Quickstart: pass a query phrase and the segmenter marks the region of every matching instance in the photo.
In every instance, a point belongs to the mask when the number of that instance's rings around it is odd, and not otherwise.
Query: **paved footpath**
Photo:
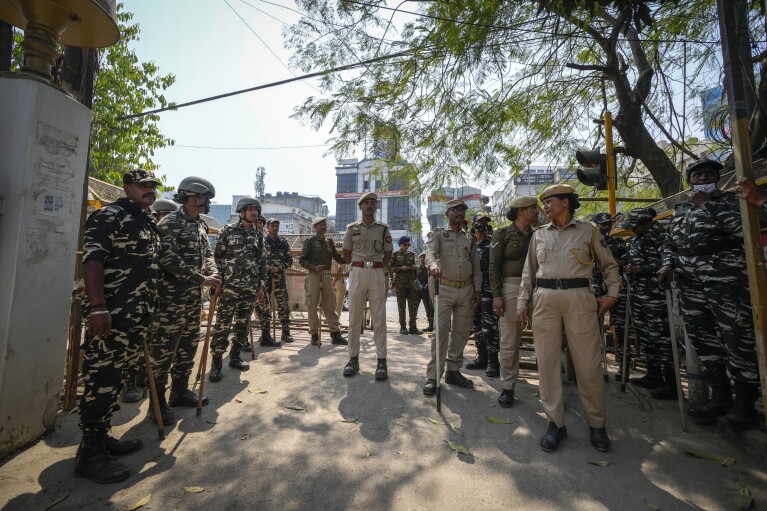
[[[442,414],[436,412],[435,401],[421,394],[429,348],[429,336],[399,336],[393,297],[388,299],[389,381],[374,381],[375,351],[369,331],[362,337],[361,374],[347,380],[340,373],[349,355],[344,347],[326,345],[319,349],[308,344],[308,334],[297,332],[296,342],[279,349],[258,349],[250,370],[242,374],[224,365],[224,381],[204,387],[212,402],[198,418],[194,409],[175,408],[178,420],[161,443],[151,422],[145,419],[148,401],[123,405],[114,420],[115,436],[144,439],[145,448],[123,459],[135,472],[126,482],[101,486],[73,476],[73,463],[79,437],[77,413],[60,415],[56,428],[37,443],[0,461],[0,507],[10,510],[127,510],[151,494],[143,509],[151,510],[511,510],[732,510],[742,484],[752,493],[756,509],[767,509],[767,433],[756,430],[740,437],[721,435],[714,426],[690,425],[688,434],[680,431],[677,401],[652,401],[646,391],[630,388],[622,395],[617,383],[608,384],[608,430],[614,446],[610,453],[600,454],[590,446],[575,384],[565,382],[566,415],[569,435],[557,453],[545,454],[537,445],[547,425],[539,404],[537,374],[524,370],[512,409],[497,407],[499,383],[479,372],[465,372],[476,382],[476,389],[443,388]],[[729,465],[684,454],[687,450],[735,460]],[[471,455],[452,452],[447,440],[466,447]],[[491,423],[487,417],[514,421],[510,424]],[[203,492],[189,494],[184,487],[199,487]],[[474,357],[474,347],[467,347],[466,357]]]

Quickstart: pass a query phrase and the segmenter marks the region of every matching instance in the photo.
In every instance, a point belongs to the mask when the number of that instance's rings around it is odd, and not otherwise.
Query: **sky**
[[[290,117],[295,107],[303,103],[308,96],[319,94],[315,82],[297,82],[160,114],[159,126],[164,135],[175,140],[176,145],[157,151],[153,160],[160,165],[159,174],[167,176],[169,184],[174,185],[189,174],[208,178],[216,187],[216,203],[230,203],[232,195],[254,194],[253,183],[258,166],[266,168],[265,191],[272,194],[283,191],[319,196],[326,201],[332,215],[335,211],[336,161],[334,155],[323,156],[327,148],[328,128],[324,127],[318,132]],[[289,64],[290,53],[282,45],[282,28],[298,20],[298,13],[258,0],[187,0],[183,3],[157,0],[128,3],[126,9],[134,13],[134,21],[140,25],[140,40],[133,48],[141,61],[154,61],[162,74],[173,73],[177,82],[164,92],[167,100],[180,103],[294,77],[282,63]],[[270,149],[203,149],[182,146],[195,146],[221,148],[274,148]],[[502,181],[483,190],[488,196],[502,185]],[[275,0],[277,4],[293,8],[295,4],[290,0]],[[362,157],[361,151],[348,157]],[[296,76],[302,74],[298,69],[292,69]]]

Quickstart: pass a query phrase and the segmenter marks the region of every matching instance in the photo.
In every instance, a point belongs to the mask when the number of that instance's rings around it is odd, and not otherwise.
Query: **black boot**
[[[260,341],[260,346],[273,347],[281,347],[281,343],[273,338],[272,338],[269,327],[262,330],[262,335]]]
[[[143,443],[140,439],[124,440],[118,440],[111,436],[107,433],[104,438],[107,451],[111,456],[120,456],[130,454],[139,450],[143,447]]]
[[[331,332],[330,336],[332,341],[331,342],[332,344],[337,345],[348,345],[348,341],[342,335],[340,331],[334,331],[336,332]]]
[[[158,396],[158,402],[164,427],[175,423],[175,415],[173,411],[169,406],[165,396],[166,390],[164,386],[156,385],[156,389]],[[155,416],[154,405],[150,395],[150,398],[147,415],[153,422],[157,423]]]
[[[198,403],[198,395],[189,389],[188,388],[188,382],[179,380],[172,383],[169,401],[170,407],[191,407],[196,408]],[[203,397],[202,402],[203,407],[210,402],[207,397]]]
[[[80,477],[84,477],[96,483],[113,483],[122,481],[128,478],[131,473],[130,468],[110,456],[105,443],[106,431],[99,429],[89,429],[83,431],[82,440],[76,456],[75,474]]]
[[[122,397],[122,401],[126,403],[138,402],[141,398],[141,394],[138,390],[136,386],[134,378],[130,378],[126,384],[125,391],[124,395]]]
[[[503,389],[502,392],[498,398],[499,405],[503,408],[509,408],[513,406],[513,403],[515,391],[512,389]]]
[[[414,325],[409,328],[408,333],[411,335],[422,335],[424,332],[420,330]]]
[[[667,366],[663,368],[663,375],[664,383],[651,391],[651,397],[660,400],[673,400],[678,398],[676,379],[676,373],[673,366]]]
[[[499,376],[500,372],[499,365],[499,356],[497,352],[495,353],[488,353],[487,360],[487,364],[485,372],[488,377],[495,377]]]
[[[477,354],[476,358],[472,361],[468,362],[464,367],[468,370],[486,370],[488,362],[487,352],[483,344],[477,344]]]
[[[319,346],[319,337],[317,333],[311,335],[311,337],[310,344],[314,346]]]
[[[230,352],[230,359],[228,363],[229,367],[237,369],[241,371],[247,371],[250,367],[248,362],[241,359],[240,354],[240,347],[236,345],[233,345]]]
[[[375,371],[375,380],[384,380],[388,379],[387,367],[386,358],[379,358],[377,363],[377,367]]]
[[[711,397],[709,401],[702,405],[692,406],[687,410],[687,414],[697,422],[704,423],[713,421],[718,417],[723,415],[729,411],[733,406],[732,394],[729,377],[726,372],[726,368],[722,366],[717,366],[710,369],[706,374],[706,378],[711,388]]]
[[[213,382],[217,382],[222,380],[223,376],[222,369],[223,366],[222,355],[212,355],[211,370],[209,374],[209,381]]]
[[[350,377],[356,375],[359,371],[359,367],[358,356],[350,358],[348,363],[346,365],[343,370],[343,376]]]
[[[288,325],[283,325],[282,330],[281,338],[281,342],[287,343],[291,343],[295,340],[294,339],[290,334],[290,329]]]
[[[629,383],[644,388],[653,389],[659,386],[663,383],[662,371],[660,365],[654,362],[647,362],[647,374],[640,378],[631,378]]]
[[[754,405],[759,396],[758,386],[756,383],[744,382],[735,379],[735,402],[734,407],[718,419],[718,423],[722,426],[738,431],[742,431],[755,428],[759,425],[759,417]]]
[[[401,324],[401,327],[399,333],[403,335],[407,335],[408,333],[408,328],[403,324]]]

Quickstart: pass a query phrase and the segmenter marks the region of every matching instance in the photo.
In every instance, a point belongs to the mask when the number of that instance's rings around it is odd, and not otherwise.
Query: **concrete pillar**
[[[90,110],[51,86],[31,79],[0,77],[0,233],[0,457],[38,438],[54,425],[65,368],[68,320],[72,293],[80,212],[85,175],[91,114]]]

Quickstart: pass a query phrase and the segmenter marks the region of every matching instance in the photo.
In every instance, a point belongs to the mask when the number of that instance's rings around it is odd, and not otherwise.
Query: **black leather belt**
[[[742,247],[742,241],[737,238],[729,238],[731,239],[721,241],[717,243],[708,244],[691,247],[689,249],[682,247],[677,247],[677,253],[682,256],[689,257],[709,255],[725,250],[729,250]]]
[[[535,283],[539,287],[553,289],[560,289],[564,290],[574,288],[590,287],[590,280],[585,278],[559,279],[552,279],[538,278]]]

